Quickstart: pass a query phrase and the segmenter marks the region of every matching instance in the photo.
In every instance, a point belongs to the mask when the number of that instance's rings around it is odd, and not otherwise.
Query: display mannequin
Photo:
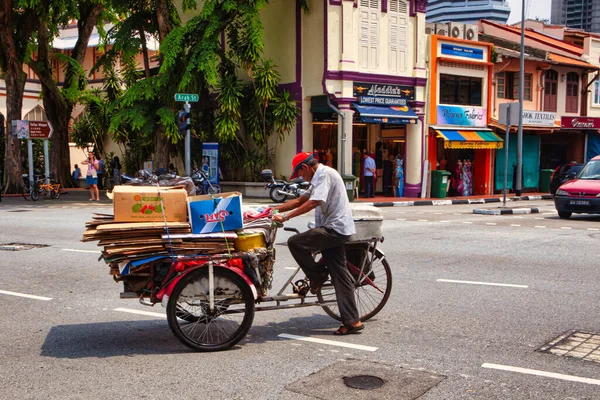
[[[333,167],[333,154],[332,154],[330,149],[327,149],[326,154],[326,165],[330,167]]]
[[[403,197],[404,183],[404,182],[403,159],[398,155],[396,158],[395,163],[395,178],[396,196],[399,197]]]
[[[466,160],[465,174],[466,190],[467,196],[472,196],[473,194],[473,189],[472,168],[472,164],[470,159]]]
[[[454,169],[452,179],[453,177],[453,184],[454,190],[457,196],[462,196],[463,194],[463,188],[464,188],[462,175],[463,177],[463,164],[460,159],[458,159]]]

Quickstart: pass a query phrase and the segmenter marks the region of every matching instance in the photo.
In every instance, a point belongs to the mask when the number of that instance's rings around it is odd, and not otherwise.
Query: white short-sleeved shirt
[[[320,205],[315,210],[315,223],[317,227],[323,227],[332,229],[342,235],[351,235],[355,233],[355,227],[350,205],[344,183],[339,173],[332,168],[320,163],[311,181],[311,186],[305,195],[309,195],[309,200],[320,201]]]

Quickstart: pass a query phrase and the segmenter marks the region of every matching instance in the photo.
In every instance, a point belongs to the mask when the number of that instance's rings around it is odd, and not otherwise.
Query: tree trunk
[[[22,103],[25,83],[24,74],[22,68],[18,68],[15,72],[14,68],[5,71],[6,91],[7,95],[6,138],[4,166],[6,179],[4,193],[20,193],[23,187],[22,174],[22,163],[20,147],[21,140],[14,138],[12,134],[12,120],[20,120],[22,117]]]
[[[172,25],[170,19],[168,7],[168,0],[156,0],[155,4],[156,8],[156,12],[158,25],[159,35],[159,42],[162,42],[166,36],[170,33],[172,29]]]
[[[154,170],[161,168],[168,168],[170,160],[170,144],[168,140],[164,135],[164,127],[161,125],[156,125],[154,135],[156,139],[154,160],[154,164],[153,166]]]
[[[70,153],[68,137],[69,133],[69,123],[71,116],[73,106],[65,102],[64,99],[58,99],[55,92],[42,85],[43,101],[45,110],[54,130],[50,143],[50,150],[49,154],[51,171],[54,173],[56,181],[64,187],[71,187]]]
[[[145,77],[148,78],[150,77],[150,69],[148,53],[145,31],[142,27],[140,30],[140,37],[142,48],[142,54],[143,58],[144,66]]]

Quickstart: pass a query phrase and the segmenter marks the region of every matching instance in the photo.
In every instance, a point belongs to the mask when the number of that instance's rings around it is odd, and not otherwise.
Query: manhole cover
[[[356,376],[348,377],[344,377],[343,379],[346,386],[356,389],[367,390],[371,390],[376,389],[384,385],[384,380],[375,376],[369,375],[358,375]]]
[[[600,333],[587,332],[583,331],[571,330],[549,342],[538,349],[538,351],[556,355],[576,358],[600,363]]]
[[[39,248],[48,247],[48,245],[37,244],[15,243],[9,243],[5,244],[0,244],[0,250],[7,251],[18,251],[27,250],[35,248]]]

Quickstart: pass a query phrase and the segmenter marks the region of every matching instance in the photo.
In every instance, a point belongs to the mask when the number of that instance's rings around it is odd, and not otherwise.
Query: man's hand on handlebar
[[[282,214],[276,214],[272,216],[273,221],[278,222],[283,224],[286,220]]]

